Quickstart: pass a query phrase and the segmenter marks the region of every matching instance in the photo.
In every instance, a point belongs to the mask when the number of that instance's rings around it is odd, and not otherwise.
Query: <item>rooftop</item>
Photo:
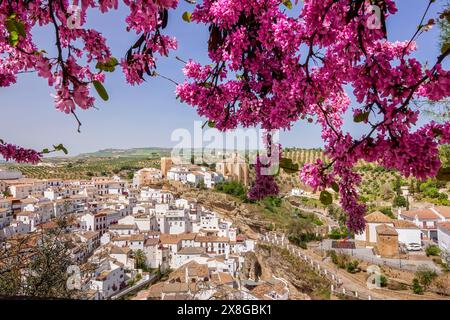
[[[133,224],[115,224],[115,225],[108,226],[110,230],[122,230],[135,229],[135,225]]]
[[[377,234],[380,235],[397,236],[398,234],[398,232],[392,227],[385,224],[382,224],[378,226],[377,225],[376,230]]]
[[[450,219],[450,207],[448,206],[437,206],[433,208],[435,210],[442,216],[447,219]]]
[[[419,229],[419,227],[412,222],[405,220],[392,220],[392,224],[393,223],[395,228],[398,229]]]
[[[179,255],[190,255],[201,254],[205,253],[205,248],[201,247],[187,247],[183,248],[179,251],[178,252]]]
[[[365,221],[371,223],[388,223],[392,222],[392,219],[386,215],[379,211],[375,211],[365,216]]]
[[[440,220],[439,216],[430,209],[417,209],[419,210],[414,210],[404,211],[400,213],[401,216],[406,217],[410,219],[415,219],[416,215],[419,220]]]
[[[437,224],[438,228],[438,229],[445,230],[448,232],[450,232],[450,221],[445,221],[447,222],[441,222]]]

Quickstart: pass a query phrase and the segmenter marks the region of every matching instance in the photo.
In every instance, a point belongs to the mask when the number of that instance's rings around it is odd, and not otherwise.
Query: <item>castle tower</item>
[[[162,178],[167,178],[167,174],[169,170],[173,164],[173,162],[171,158],[169,157],[162,157],[161,160],[161,170]]]

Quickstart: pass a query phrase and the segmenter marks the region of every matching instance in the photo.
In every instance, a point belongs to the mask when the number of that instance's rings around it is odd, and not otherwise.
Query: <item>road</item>
[[[325,259],[321,256],[309,249],[302,249],[289,243],[284,235],[276,238],[274,243],[270,236],[260,234],[260,240],[288,249],[292,253],[302,259],[311,263],[314,268],[318,270],[321,274],[334,281],[337,285],[335,288],[339,294],[345,292],[346,295],[365,300],[438,300],[443,298],[426,295],[421,296],[406,292],[394,291],[382,288],[369,289],[366,282],[342,269],[337,268],[329,259]],[[262,240],[269,238],[269,240]],[[357,297],[355,294],[357,291]]]
[[[332,228],[339,228],[339,226],[338,222],[333,219],[327,215],[326,215],[322,212],[318,211],[318,209],[304,208],[306,207],[300,206],[296,206],[291,203],[292,206],[298,209],[309,213],[313,213],[326,222],[329,227]],[[286,198],[289,198],[291,196],[286,196]]]

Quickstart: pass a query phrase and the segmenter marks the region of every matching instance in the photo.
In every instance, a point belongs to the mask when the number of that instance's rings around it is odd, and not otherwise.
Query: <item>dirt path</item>
[[[448,298],[437,296],[430,294],[420,295],[416,295],[411,293],[399,291],[394,291],[382,288],[378,289],[372,289],[372,290],[367,287],[366,282],[342,269],[338,269],[333,263],[323,260],[323,258],[310,250],[304,250],[298,249],[300,250],[309,257],[310,257],[324,268],[326,268],[331,271],[338,275],[342,281],[344,286],[351,290],[355,290],[379,299],[400,300],[448,300]]]

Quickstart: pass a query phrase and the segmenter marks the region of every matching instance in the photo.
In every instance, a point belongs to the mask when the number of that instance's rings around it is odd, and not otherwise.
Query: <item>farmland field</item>
[[[6,168],[19,170],[26,176],[30,178],[47,179],[51,178],[72,179],[89,179],[95,176],[107,176],[118,175],[125,179],[131,179],[135,171],[145,167],[149,167],[160,168],[160,158],[151,159],[142,157],[122,157],[114,158],[108,157],[104,158],[92,157],[74,159],[69,158],[62,161],[59,159],[58,161],[46,160],[39,165],[35,165],[1,164],[0,168]]]

